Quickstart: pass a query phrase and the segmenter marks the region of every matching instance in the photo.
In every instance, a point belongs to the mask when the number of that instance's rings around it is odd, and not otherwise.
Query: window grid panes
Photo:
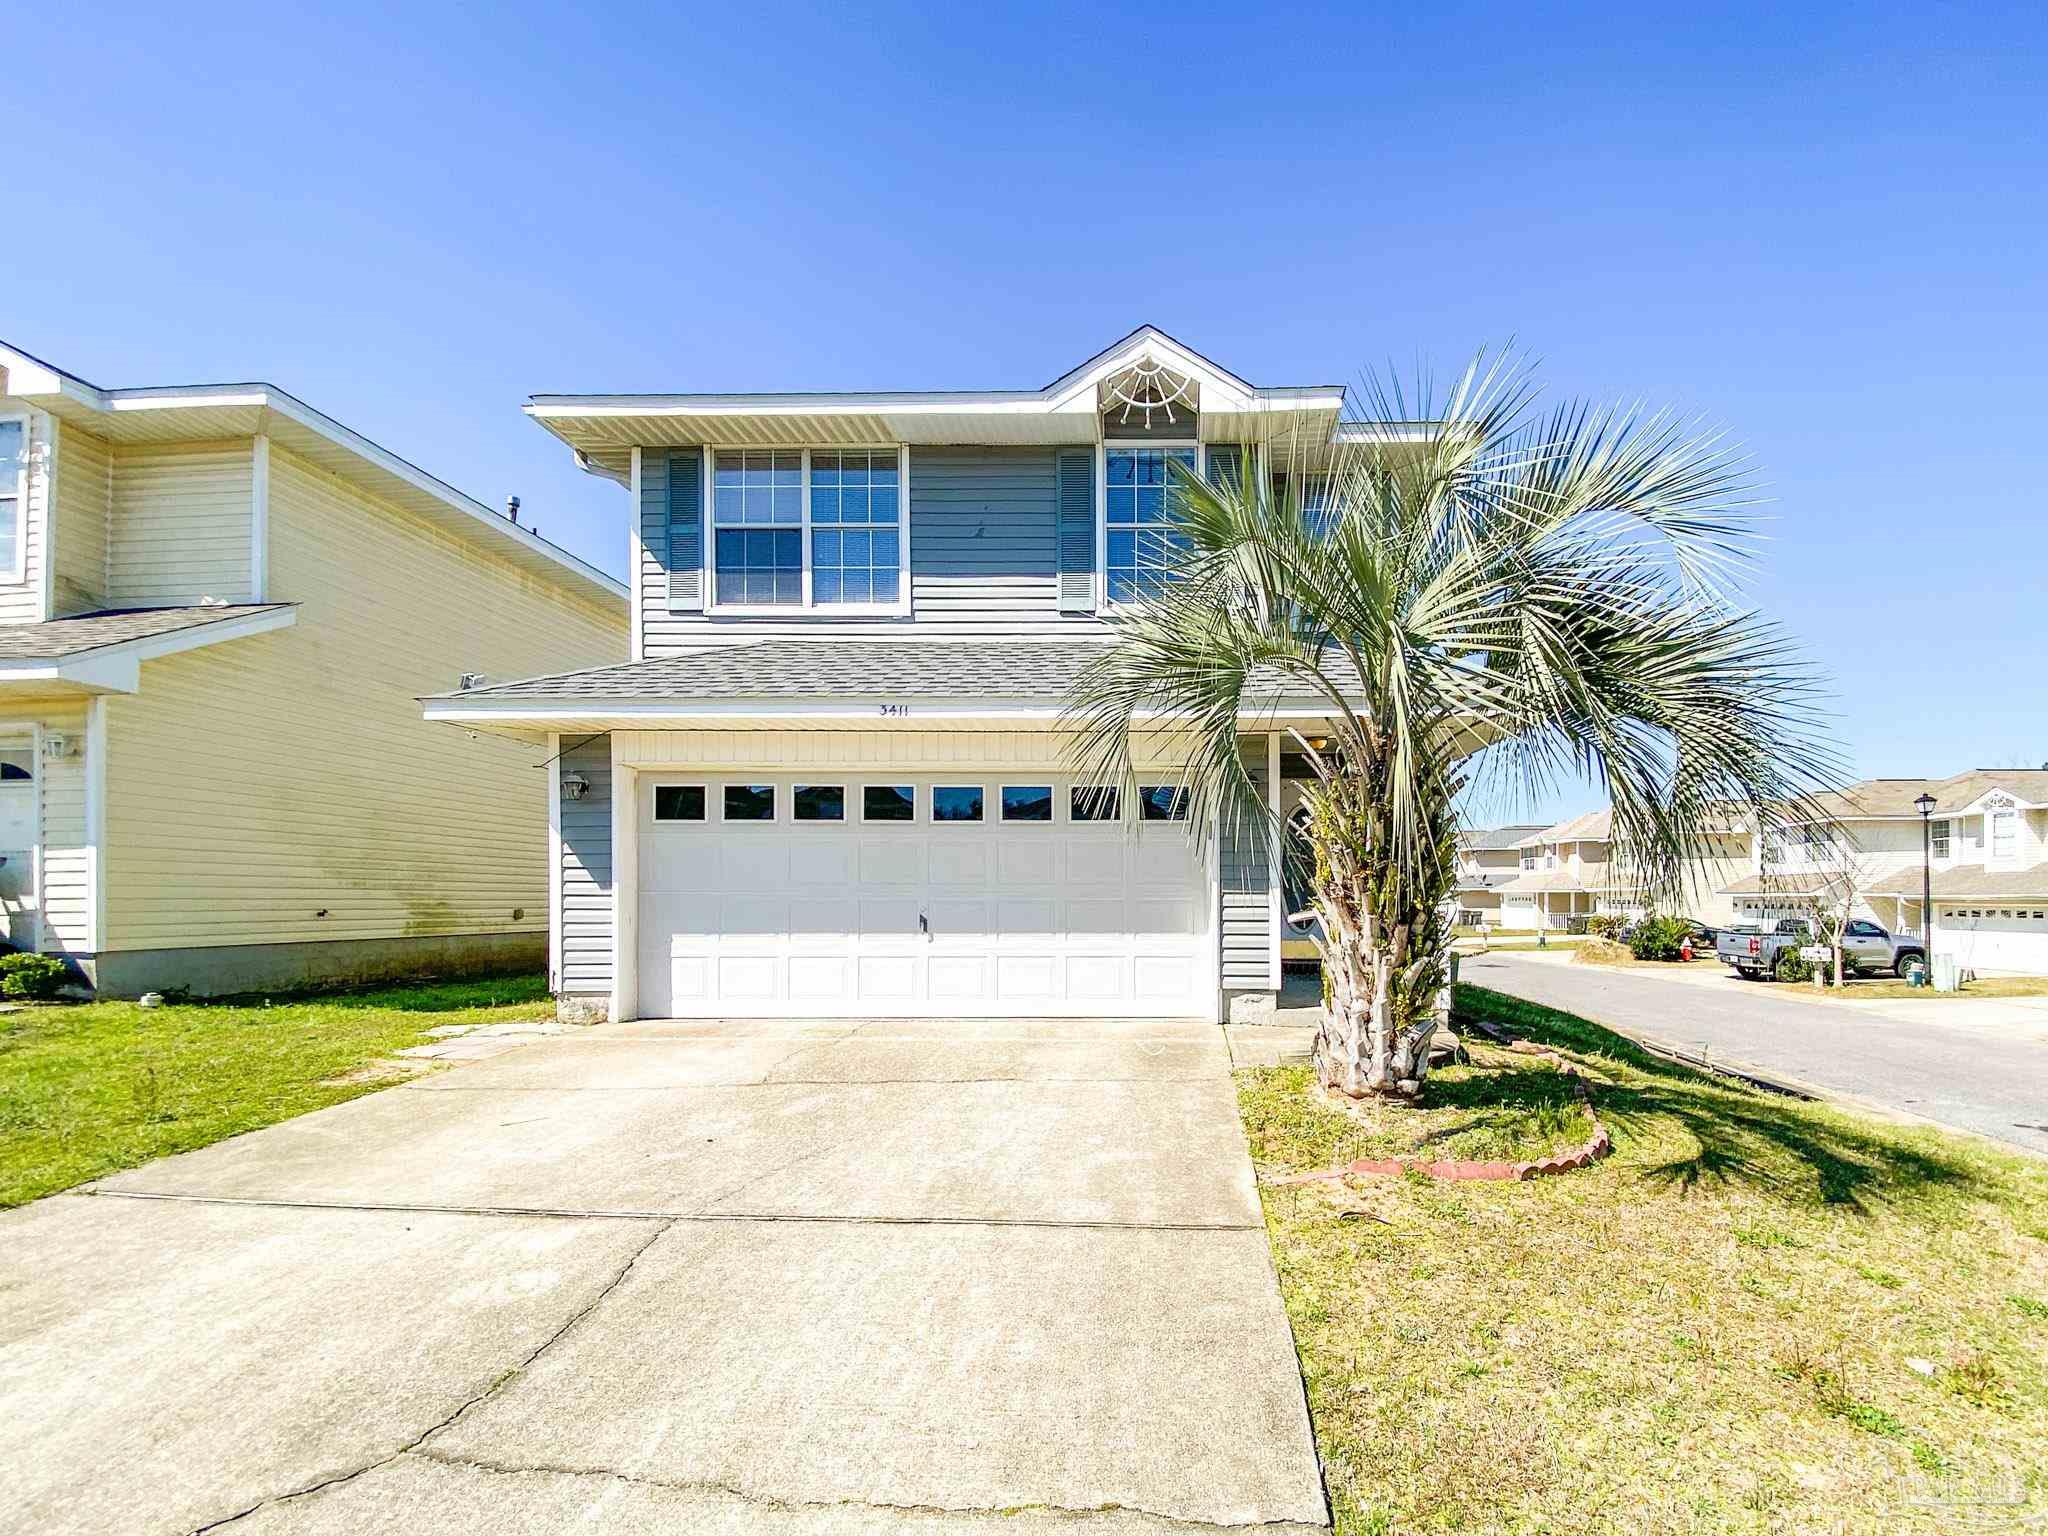
[[[1129,602],[1159,593],[1175,561],[1188,547],[1185,537],[1173,529],[1171,462],[1179,462],[1192,474],[1197,466],[1194,448],[1143,447],[1110,449],[1105,456],[1105,537],[1108,598],[1113,602]]]
[[[1998,860],[2014,858],[2016,851],[2017,812],[1999,811],[1992,815],[1990,826],[1991,840],[1991,858]]]
[[[818,604],[894,604],[899,600],[901,572],[899,457],[893,452],[812,452],[811,457],[811,549],[813,601]]]
[[[802,454],[797,452],[744,451],[716,453],[713,466],[714,594],[717,603],[759,606],[801,605],[803,601],[803,515]]]
[[[1950,857],[1950,823],[1945,820],[1932,822],[1931,840],[1933,858],[1944,859]]]
[[[0,569],[12,573],[16,564],[26,452],[26,425],[19,419],[0,421]]]

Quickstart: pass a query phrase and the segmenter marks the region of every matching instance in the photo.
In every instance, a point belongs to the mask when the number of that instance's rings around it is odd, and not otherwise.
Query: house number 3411
[[[906,703],[884,703],[879,706],[880,714],[884,717],[908,717],[911,713],[911,707]]]

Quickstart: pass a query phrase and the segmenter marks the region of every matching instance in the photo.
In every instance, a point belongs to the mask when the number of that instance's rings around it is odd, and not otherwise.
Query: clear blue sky
[[[1255,382],[1347,381],[1369,366],[1457,365],[1477,346],[1518,337],[1555,391],[1676,403],[1721,420],[1757,455],[1775,499],[1774,546],[1756,598],[1796,627],[1839,685],[1842,741],[1861,774],[1907,774],[2048,761],[2048,435],[2041,382],[2048,353],[2048,25],[2039,6],[1818,4],[1790,7],[1295,7],[839,8],[693,14],[550,6],[370,7],[324,17],[294,6],[45,9],[9,71],[10,207],[0,263],[0,336],[108,386],[267,378],[493,504],[516,491],[545,533],[615,573],[624,569],[625,503],[517,411],[533,391],[1039,386],[1143,320],[1157,323]],[[1575,810],[1593,797],[1568,787],[1527,813]]]

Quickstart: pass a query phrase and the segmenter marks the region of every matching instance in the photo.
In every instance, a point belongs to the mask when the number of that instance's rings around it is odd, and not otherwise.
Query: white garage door
[[[1935,941],[1937,952],[1952,953],[1961,967],[1988,974],[2048,975],[2048,906],[1962,908],[1939,904]]]
[[[894,777],[813,771],[797,776],[695,777],[642,775],[640,786],[639,1011],[649,1017],[933,1015],[1213,1016],[1215,1003],[1206,854],[1187,834],[1170,786],[1146,787],[1147,821],[1135,836],[1094,793],[1049,775]]]

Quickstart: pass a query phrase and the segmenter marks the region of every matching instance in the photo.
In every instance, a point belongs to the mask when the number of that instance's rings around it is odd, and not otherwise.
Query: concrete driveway
[[[1220,1030],[1198,1024],[886,1022],[863,1025],[626,1024],[575,1032],[126,1174],[0,1217],[0,1532],[806,1532],[1318,1530],[1327,1516],[1297,1367],[1261,1228]]]

